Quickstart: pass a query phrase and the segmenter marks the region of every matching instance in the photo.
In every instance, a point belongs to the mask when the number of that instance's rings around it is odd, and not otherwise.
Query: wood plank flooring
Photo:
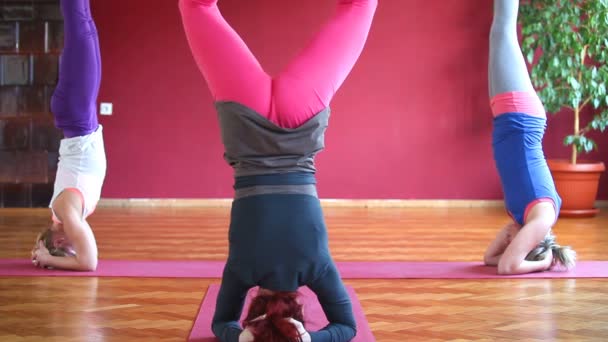
[[[377,341],[514,341],[608,341],[608,279],[381,280],[345,280],[356,290]],[[200,303],[209,284],[218,283],[220,279],[204,279],[0,277],[0,341],[185,341]],[[467,261],[480,260],[487,243],[507,220],[503,210],[495,208],[325,208],[332,253],[337,261]],[[228,208],[100,208],[90,219],[98,241],[101,257],[106,259],[223,260],[227,253]],[[37,232],[48,224],[48,209],[0,209],[0,258],[27,257]],[[581,260],[608,260],[608,213],[602,213],[598,218],[577,220],[561,218],[554,230],[560,243],[573,246]]]

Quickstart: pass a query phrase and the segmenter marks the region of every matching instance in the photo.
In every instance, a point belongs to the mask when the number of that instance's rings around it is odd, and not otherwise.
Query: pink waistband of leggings
[[[517,91],[515,92],[509,92],[497,94],[496,96],[491,99],[491,106],[493,114],[496,117],[502,114],[509,113],[521,113],[533,116],[546,118],[545,108],[535,92],[523,91]]]

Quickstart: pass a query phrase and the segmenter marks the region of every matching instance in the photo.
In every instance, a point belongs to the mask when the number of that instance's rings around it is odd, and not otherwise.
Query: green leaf
[[[595,80],[591,80],[590,83],[589,82],[591,88],[594,89],[598,88],[598,84]]]
[[[595,79],[596,78],[598,73],[597,69],[598,68],[594,66],[592,69],[591,78]]]
[[[594,141],[590,139],[586,139],[583,145],[583,148],[585,153],[589,153],[589,152],[593,151],[594,147],[595,147],[595,143]]]
[[[568,135],[570,136],[566,136],[563,143],[565,146],[569,146],[573,144],[576,138],[576,136],[572,135]]]
[[[571,104],[572,108],[578,108],[581,102],[581,95],[580,91],[573,91],[574,95],[574,96],[571,97]]]
[[[600,97],[606,94],[606,84],[604,83],[600,83],[598,87],[598,97]]]
[[[569,78],[568,76],[568,82],[574,91],[575,90],[580,89],[580,83],[574,77],[570,76]]]
[[[528,63],[532,64],[534,60],[534,54],[535,54],[533,50],[530,50],[527,55],[527,59]]]

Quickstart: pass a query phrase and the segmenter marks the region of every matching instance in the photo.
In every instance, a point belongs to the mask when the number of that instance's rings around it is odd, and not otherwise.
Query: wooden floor
[[[544,279],[522,280],[496,279],[492,280],[345,280],[356,290],[377,341],[461,341],[465,340],[508,341],[608,341],[608,279]],[[209,284],[218,283],[220,279],[35,278],[1,277],[0,282],[0,341],[185,341],[200,303]],[[508,220],[503,210],[494,208],[405,209],[401,208],[325,208],[332,253],[337,261],[423,261],[465,261],[480,260],[486,245],[499,227]],[[229,208],[185,209],[132,209],[100,208],[90,220],[98,241],[101,257],[107,259],[194,259],[223,260],[228,252],[226,243]],[[48,211],[43,209],[0,209],[0,258],[27,257],[37,232],[48,224]],[[602,213],[598,218],[577,220],[561,219],[555,228],[559,243],[574,246],[581,260],[608,260],[608,214]]]

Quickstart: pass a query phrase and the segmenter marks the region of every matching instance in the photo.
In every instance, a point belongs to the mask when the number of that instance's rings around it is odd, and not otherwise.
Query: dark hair
[[[254,342],[301,342],[302,339],[295,325],[288,321],[286,318],[292,318],[303,323],[302,305],[297,300],[298,292],[275,292],[266,294],[267,293],[258,294],[251,302],[248,313],[243,323],[243,327],[249,329],[252,333],[254,337]],[[265,315],[263,319],[255,319]]]
[[[59,247],[55,247],[53,241],[53,236],[54,232],[49,228],[48,228],[39,234],[37,238],[37,242],[42,241],[45,246],[48,250],[51,255],[61,257],[72,255],[74,255],[74,251]]]
[[[567,269],[571,269],[575,266],[576,258],[576,252],[568,246],[561,246],[557,244],[555,236],[551,232],[530,252],[529,252],[525,259],[529,261],[538,261],[544,259],[549,250],[551,250],[553,254],[553,265],[559,264]]]

